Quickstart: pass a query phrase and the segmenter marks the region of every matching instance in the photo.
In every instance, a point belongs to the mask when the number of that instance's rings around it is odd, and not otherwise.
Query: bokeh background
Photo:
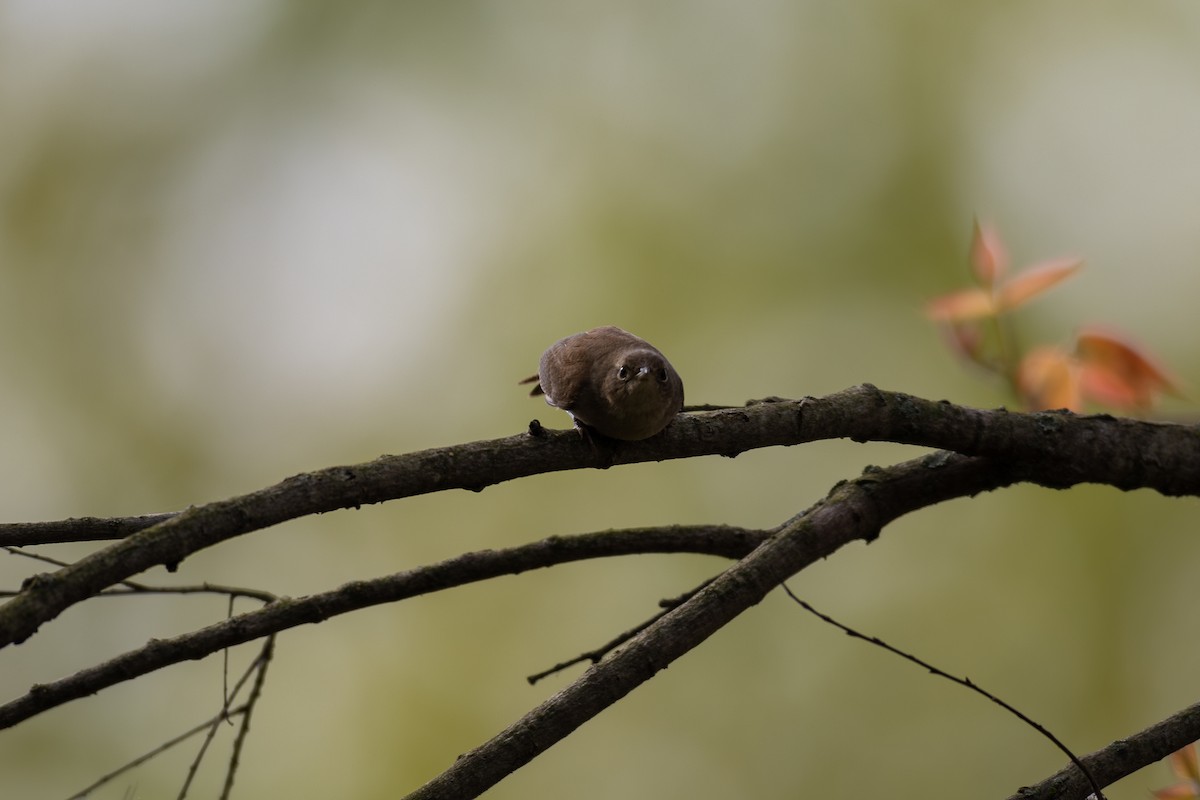
[[[994,221],[1018,265],[1062,254],[1086,257],[1086,270],[1018,316],[1026,341],[1065,342],[1077,325],[1103,321],[1132,333],[1192,387],[1200,385],[1194,306],[1200,293],[1200,6],[1192,2],[663,2],[200,2],[0,0],[0,509],[8,522],[172,510],[249,491],[303,470],[521,431],[533,416],[554,427],[569,422],[515,386],[553,339],[599,324],[619,324],[659,344],[684,376],[690,402],[733,403],[767,395],[820,395],[860,382],[987,407],[1011,402],[998,385],[956,363],[920,310],[929,297],[964,285],[972,217]],[[925,511],[801,574],[790,585],[822,610],[985,685],[1085,753],[1197,700],[1197,502],[1091,487],[1061,492],[1022,487]],[[489,794],[492,798],[1000,797],[1057,769],[1065,759],[1044,740],[987,702],[818,623],[777,594]],[[360,613],[282,636],[238,779],[236,797],[393,798],[413,789],[565,683],[574,672],[529,687],[523,677],[610,639],[723,565],[700,557],[642,557],[558,568]],[[474,550],[611,527],[687,522],[774,526],[868,464],[910,458],[917,448],[835,442],[744,455],[557,475],[302,520],[231,541],[145,582],[222,581],[297,596]],[[49,713],[1,734],[0,795],[60,798],[215,712],[223,690],[220,658],[178,666]],[[4,699],[146,642],[222,618],[222,599],[112,599],[76,608],[0,658]],[[93,796],[173,798],[198,743],[190,743]],[[213,797],[230,736],[222,734],[192,796]],[[1116,800],[1171,782],[1160,764],[1114,787]],[[4,554],[0,582],[9,589],[42,566]],[[90,547],[46,548],[68,559]]]

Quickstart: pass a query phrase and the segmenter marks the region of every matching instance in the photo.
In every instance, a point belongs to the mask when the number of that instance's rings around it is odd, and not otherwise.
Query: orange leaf
[[[1179,778],[1196,783],[1200,783],[1200,766],[1194,744],[1184,747],[1167,757],[1172,769]]]
[[[1044,410],[1064,408],[1078,412],[1082,406],[1079,383],[1074,362],[1069,355],[1056,346],[1042,346],[1033,349],[1022,359],[1017,372],[1017,382],[1018,390],[1027,407],[1033,410]]]
[[[995,313],[995,306],[991,293],[979,287],[957,291],[935,298],[926,304],[925,312],[927,317],[934,320],[949,321],[959,321],[975,319],[991,316]]]
[[[1198,800],[1200,796],[1200,766],[1198,766],[1195,744],[1184,747],[1168,756],[1169,763],[1176,776],[1184,780],[1179,783],[1163,789],[1152,791],[1153,796],[1161,800]]]
[[[1152,792],[1153,796],[1159,800],[1196,800],[1200,797],[1197,793],[1197,786],[1189,783],[1180,783],[1164,789],[1156,790]]]
[[[994,229],[988,225],[982,225],[975,219],[969,256],[972,267],[977,278],[982,285],[989,288],[1004,277],[1007,267],[1007,255]]]
[[[1069,277],[1082,266],[1082,261],[1075,259],[1057,259],[1039,264],[1024,270],[1002,286],[999,292],[997,307],[1005,312],[1021,305]]]
[[[1122,410],[1134,410],[1147,408],[1153,404],[1152,398],[1141,392],[1124,377],[1103,367],[1085,362],[1081,364],[1079,378],[1082,394],[1099,404]]]
[[[1150,355],[1121,334],[1098,327],[1091,327],[1080,332],[1076,338],[1076,353],[1082,365],[1086,393],[1098,401],[1121,409],[1144,409],[1153,405],[1160,393],[1180,394],[1176,382]]]

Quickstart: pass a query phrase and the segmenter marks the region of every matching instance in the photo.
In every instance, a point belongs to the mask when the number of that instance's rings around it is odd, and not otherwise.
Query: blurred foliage
[[[0,2],[0,467],[4,517],[18,520],[163,511],[247,491],[304,469],[520,431],[530,418],[569,424],[514,385],[559,336],[614,323],[656,342],[682,373],[692,403],[825,393],[860,381],[980,406],[1007,402],[1003,388],[961,373],[920,313],[925,300],[962,284],[973,216],[995,220],[1019,264],[1046,253],[1077,252],[1089,262],[1067,293],[1017,312],[1032,341],[1068,341],[1075,327],[1097,317],[1130,331],[1196,386],[1197,339],[1183,334],[1198,292],[1200,9],[1186,2],[838,3],[292,3]],[[1063,494],[1022,488],[926,511],[795,579],[794,589],[847,622],[972,678],[1026,710],[1078,751],[1088,751],[1189,703],[1200,648],[1182,636],[1195,601],[1193,501],[1086,488]],[[991,707],[815,624],[786,603],[770,601],[490,793],[488,797],[766,797],[873,795],[937,781],[944,795],[1003,795],[1060,767],[1059,754]],[[556,689],[523,677],[611,638],[721,566],[712,559],[649,558],[569,567],[376,610],[282,637],[235,796],[392,797],[415,786]],[[177,580],[216,580],[296,595],[479,548],[604,527],[690,521],[775,525],[866,464],[910,457],[913,448],[835,442],[744,456],[542,477],[468,496],[431,497],[289,524],[230,543],[186,562]],[[0,777],[4,796],[61,797],[207,715],[220,703],[220,663],[210,658],[84,700],[6,733]],[[141,643],[221,617],[221,602],[118,599],[79,607],[3,657],[6,697]],[[134,796],[171,796],[190,755],[141,769]],[[1143,797],[1164,772],[1136,776],[1109,797]],[[37,565],[5,556],[0,581],[14,586]]]
[[[1070,258],[1053,259],[1031,266],[1010,277],[1004,248],[994,231],[975,223],[970,252],[976,286],[935,297],[926,306],[926,315],[940,324],[952,349],[966,361],[1006,381],[1023,408],[1032,411],[1062,409],[1083,413],[1086,402],[1106,406],[1120,413],[1146,414],[1157,405],[1163,394],[1184,396],[1177,383],[1154,357],[1125,334],[1093,324],[1077,332],[1072,347],[1044,344],[1022,348],[1010,319],[1013,312],[1078,272],[1083,262]]]

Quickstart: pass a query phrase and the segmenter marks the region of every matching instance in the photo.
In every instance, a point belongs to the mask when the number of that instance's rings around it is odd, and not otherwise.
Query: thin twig
[[[242,718],[240,727],[234,742],[220,800],[228,800],[231,794],[242,751],[249,731],[251,718],[261,696],[264,685],[267,668],[273,657],[275,641],[275,635],[271,635],[266,638],[258,659],[259,668],[246,705],[246,711]]]
[[[587,661],[593,664],[598,663],[603,657],[634,637],[667,614],[670,610],[663,610],[635,627],[620,634],[608,642],[593,650],[585,652],[573,658],[555,665],[541,672],[528,676],[526,679],[531,686],[543,679],[577,664]]]
[[[658,607],[664,609],[637,626],[620,634],[608,642],[593,650],[582,653],[578,656],[567,661],[559,663],[542,672],[527,677],[528,684],[532,685],[549,676],[585,661],[589,661],[594,664],[621,645],[630,640],[701,590],[711,582],[711,578],[706,580],[699,586],[677,597],[661,600]]]
[[[185,800],[187,794],[203,760],[206,753],[222,723],[229,719],[223,706],[222,712],[212,719],[207,727],[207,731],[200,747],[189,766],[184,782],[177,796],[177,800]]]
[[[201,723],[114,770],[102,776],[93,783],[80,791],[70,796],[67,800],[83,800],[97,789],[179,744],[210,727],[214,720],[218,721],[224,718],[242,715],[247,711],[247,703],[227,711],[223,711],[216,717]]]
[[[837,628],[852,637],[860,639],[885,650],[925,669],[934,675],[948,680],[975,692],[1001,707],[1035,730],[1054,744],[1087,778],[1096,800],[1106,800],[1102,790],[1087,768],[1073,752],[1049,730],[1007,702],[976,684],[968,678],[955,676],[908,652],[891,645],[877,637],[864,634],[815,609],[812,605],[798,597],[784,582],[782,587],[788,596],[801,607],[824,622]]]
[[[64,561],[40,554],[24,550],[17,546],[3,545],[2,549],[11,554],[59,567],[67,566],[70,562]]]
[[[264,670],[273,650],[273,635],[264,644],[263,650],[251,663],[239,679],[218,714],[110,772],[102,776],[93,783],[70,797],[68,800],[81,800],[97,789],[205,730],[212,731],[223,722],[242,715],[244,721],[250,713],[261,692],[261,674]],[[258,675],[248,700],[234,709],[231,704],[252,675],[257,669]],[[189,773],[188,783],[192,779]],[[245,735],[240,733],[239,739]]]
[[[273,646],[272,641],[273,637],[269,637],[260,652],[250,664],[236,683],[232,691],[228,690],[228,648],[224,649],[225,659],[225,669],[223,669],[223,679],[224,683],[222,705],[222,712],[211,720],[203,743],[189,767],[187,776],[176,800],[184,800],[204,757],[222,722],[226,722],[230,705],[245,685],[252,674],[256,674],[261,678]],[[252,702],[248,699],[246,713],[247,717],[252,709]],[[229,604],[232,613],[232,597]],[[254,686],[258,686],[257,679]],[[252,693],[253,698],[258,696]]]
[[[228,684],[229,666],[229,658],[230,648],[226,647],[222,651],[223,664],[222,673],[223,684],[222,685],[222,698],[223,706],[227,706],[231,701]],[[228,598],[227,615],[226,619],[232,618],[234,609],[234,597]]]
[[[250,588],[230,586],[206,582],[196,585],[167,586],[161,587],[151,586],[138,582],[124,580],[119,583],[120,589],[110,589],[99,592],[96,596],[126,596],[139,594],[217,594],[229,596],[231,600],[237,597],[245,597],[269,603],[278,599],[277,595],[267,591]],[[60,567],[70,566],[70,562],[59,560],[46,555],[29,551],[16,546],[0,545],[0,548],[12,554]],[[0,590],[0,597],[10,597],[18,595],[20,591]]]

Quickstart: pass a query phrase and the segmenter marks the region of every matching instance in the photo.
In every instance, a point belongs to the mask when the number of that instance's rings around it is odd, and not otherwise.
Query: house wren
[[[633,441],[647,438],[663,430],[683,407],[684,390],[680,377],[663,354],[646,341],[615,326],[605,326],[567,337],[551,345],[541,356],[538,374],[525,379],[521,383],[539,382],[530,395],[544,394],[546,403],[569,413],[584,436],[592,431],[613,439]]]

